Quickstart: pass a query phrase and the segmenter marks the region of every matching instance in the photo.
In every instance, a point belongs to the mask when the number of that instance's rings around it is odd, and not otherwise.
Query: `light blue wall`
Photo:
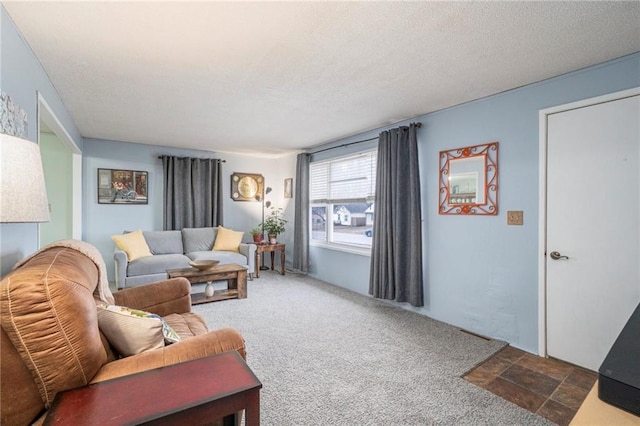
[[[82,138],[74,123],[41,65],[15,26],[4,7],[0,5],[0,89],[12,98],[14,102],[24,109],[28,117],[28,140],[37,141],[37,93],[40,92],[78,147],[82,150]],[[0,276],[4,276],[16,262],[34,251],[38,248],[38,224],[0,224]]]
[[[162,165],[157,156],[164,155],[187,156],[201,158],[221,158],[227,161],[222,164],[223,190],[223,223],[225,227],[245,232],[245,241],[252,240],[248,231],[260,223],[262,211],[260,202],[236,202],[230,198],[230,175],[234,172],[258,173],[264,175],[266,184],[274,189],[267,197],[276,206],[285,208],[286,216],[291,220],[290,231],[282,235],[287,243],[292,236],[293,224],[293,206],[292,199],[283,199],[284,178],[293,177],[295,169],[295,156],[291,155],[276,159],[266,159],[250,156],[218,153],[94,139],[85,139],[83,154],[83,160],[84,232],[83,239],[95,245],[104,257],[110,280],[114,277],[113,254],[114,245],[110,237],[126,230],[161,230],[163,226],[163,188]],[[149,171],[149,204],[145,205],[97,204],[97,168]]]
[[[534,352],[537,348],[538,156],[538,111],[544,108],[622,90],[640,85],[640,53],[618,60],[467,104],[412,119],[424,123],[418,134],[422,178],[425,286],[426,306],[417,312],[483,334],[508,341],[515,346]],[[25,110],[29,118],[29,139],[36,140],[36,123],[37,91],[41,93],[83,154],[83,210],[84,239],[96,245],[104,255],[112,280],[113,272],[111,235],[133,228],[162,229],[161,165],[156,156],[163,154],[199,156],[209,153],[88,139],[85,143],[69,114],[40,64],[13,24],[4,8],[0,5],[0,88]],[[500,141],[499,176],[499,215],[495,217],[467,217],[441,216],[437,214],[438,151],[487,142]],[[260,204],[232,202],[229,196],[229,177],[232,172],[262,173],[273,190],[271,201],[277,206],[283,206],[291,222],[284,236],[290,258],[293,223],[293,199],[283,199],[283,179],[294,176],[295,156],[273,159],[221,154],[227,161],[223,167],[225,197],[224,222],[226,226],[247,231],[260,222]],[[145,206],[113,206],[97,204],[96,177],[98,167],[148,170],[150,174],[150,204]],[[311,247],[311,269],[314,276],[364,294],[368,291],[369,261],[367,257]],[[0,229],[0,275],[6,274],[14,263],[38,248],[37,224],[1,224]],[[524,227],[506,227],[506,210],[524,210]],[[386,127],[335,142],[332,146],[375,136]],[[322,156],[348,153],[355,147],[333,151]]]
[[[529,352],[537,352],[538,326],[538,246],[539,110],[549,107],[640,86],[640,53],[617,60],[466,104],[416,118],[398,125],[420,120],[424,125],[418,132],[418,137],[422,186],[423,248],[425,307],[414,310],[431,317],[491,337],[504,340]],[[443,216],[438,214],[438,155],[441,150],[499,141],[499,215],[477,217]],[[363,294],[368,294],[369,258],[316,247],[310,249],[312,275]],[[524,210],[524,226],[506,226],[507,210]],[[390,126],[329,144],[332,146],[372,137]],[[342,155],[345,149],[332,150],[333,155]]]

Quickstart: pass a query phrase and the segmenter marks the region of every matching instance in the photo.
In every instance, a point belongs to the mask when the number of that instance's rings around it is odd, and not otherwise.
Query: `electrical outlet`
[[[523,225],[523,211],[508,211],[507,214],[507,224],[510,225]]]

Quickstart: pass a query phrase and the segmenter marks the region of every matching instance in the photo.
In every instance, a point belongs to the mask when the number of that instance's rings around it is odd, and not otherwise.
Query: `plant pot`
[[[275,234],[269,234],[268,236],[270,245],[271,244],[276,244],[277,242],[277,235]]]
[[[253,235],[253,241],[256,243],[261,243],[263,240],[263,235],[261,234],[256,234],[258,235]]]

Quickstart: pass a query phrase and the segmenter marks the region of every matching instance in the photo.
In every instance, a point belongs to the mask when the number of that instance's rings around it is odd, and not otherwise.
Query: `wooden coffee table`
[[[191,284],[200,283],[209,283],[216,281],[227,280],[228,284],[228,288],[223,290],[216,290],[212,296],[208,297],[203,293],[196,293],[191,295],[193,305],[212,302],[234,298],[243,299],[247,297],[247,269],[241,265],[233,264],[223,264],[208,270],[203,271],[193,268],[171,269],[167,270],[168,278],[185,277]]]

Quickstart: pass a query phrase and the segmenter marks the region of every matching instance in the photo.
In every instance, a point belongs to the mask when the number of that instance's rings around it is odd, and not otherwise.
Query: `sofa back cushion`
[[[57,392],[88,384],[99,369],[107,360],[107,352],[102,342],[98,326],[96,306],[93,293],[98,283],[98,269],[93,261],[77,251],[66,247],[55,247],[40,252],[22,266],[8,274],[0,283],[0,324],[29,371],[37,387],[45,407],[49,408]],[[7,377],[3,374],[2,380],[12,380],[13,376]],[[0,397],[5,400],[5,394]],[[0,362],[5,363],[4,357]]]
[[[189,268],[189,257],[182,254],[166,254],[162,255],[158,255],[137,259],[129,263],[127,267],[127,276],[132,277],[165,273],[167,269]]]
[[[164,254],[184,254],[183,245],[182,234],[180,230],[171,230],[169,231],[144,231],[143,235],[148,245],[150,250],[153,255]]]
[[[184,253],[189,253],[199,251],[203,251],[212,250],[214,242],[216,238],[218,229],[217,227],[206,227],[202,228],[186,228],[182,229],[182,234],[184,250]]]

